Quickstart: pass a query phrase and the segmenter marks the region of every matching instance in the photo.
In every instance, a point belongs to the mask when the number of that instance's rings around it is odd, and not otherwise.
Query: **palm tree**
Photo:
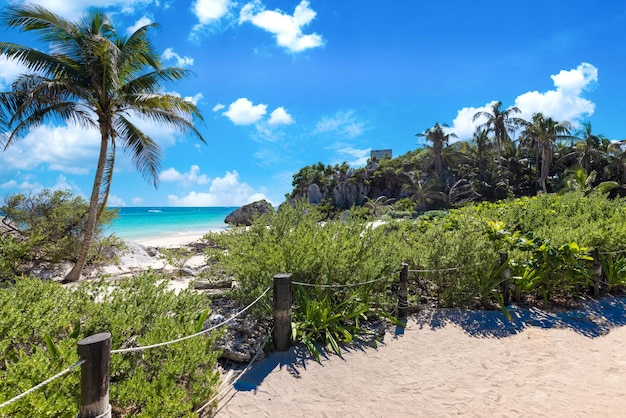
[[[402,191],[410,195],[410,199],[417,202],[416,203],[415,211],[422,212],[426,210],[428,205],[434,203],[434,201],[447,202],[448,198],[444,192],[440,190],[440,187],[434,179],[426,180],[420,179],[418,174],[411,172],[409,173],[409,181],[402,186]]]
[[[612,176],[614,175],[618,178],[621,185],[626,185],[626,140],[618,140],[610,143],[607,149],[609,159],[609,163],[606,168]]]
[[[567,170],[565,174],[567,175],[566,179],[566,184],[569,189],[583,192],[585,195],[593,191],[598,191],[602,193],[606,193],[615,188],[619,187],[619,183],[615,181],[604,181],[595,186],[592,185],[596,180],[598,174],[594,169],[591,173],[587,173],[586,169],[579,167],[574,167]]]
[[[161,83],[180,80],[190,75],[189,71],[179,68],[164,68],[149,41],[147,31],[156,24],[145,25],[127,37],[118,36],[108,16],[99,11],[94,11],[77,23],[68,21],[41,6],[24,4],[8,7],[1,20],[8,27],[36,34],[48,47],[49,53],[14,43],[0,42],[0,55],[24,65],[30,72],[16,78],[11,91],[0,93],[0,105],[5,114],[3,124],[7,133],[2,140],[4,150],[31,129],[48,121],[63,121],[87,128],[98,129],[100,134],[100,148],[83,240],[75,265],[65,278],[66,282],[77,281],[85,264],[98,216],[106,206],[118,145],[128,153],[139,172],[157,188],[161,153],[157,143],[133,123],[131,116],[171,126],[182,131],[190,132],[204,142],[204,138],[193,124],[193,119],[202,120],[202,116],[194,104],[177,96],[160,92]]]
[[[604,165],[605,158],[610,141],[602,135],[594,134],[593,135],[590,121],[583,124],[583,128],[575,134],[583,137],[575,145],[575,155],[577,155],[579,164],[588,172],[595,170],[601,170]]]
[[[443,184],[445,183],[442,154],[444,146],[447,146],[450,137],[457,138],[456,134],[452,133],[447,134],[444,132],[444,128],[448,128],[448,125],[436,123],[433,127],[428,129],[421,133],[416,134],[416,136],[424,138],[432,143],[433,159],[434,167],[440,182]]]
[[[546,181],[550,171],[550,166],[552,159],[552,149],[556,141],[571,138],[570,132],[571,126],[569,122],[558,122],[549,117],[545,118],[542,113],[535,113],[532,117],[532,122],[525,122],[525,128],[522,134],[529,142],[533,142],[540,148],[541,158],[541,170],[539,178],[539,182],[545,194],[547,191]]]
[[[498,101],[491,104],[490,111],[480,111],[475,113],[473,117],[474,121],[481,118],[487,119],[481,126],[489,132],[493,132],[494,134],[497,150],[499,173],[501,179],[503,175],[502,158],[502,148],[505,143],[510,141],[510,135],[514,134],[517,127],[523,122],[521,119],[513,117],[513,114],[522,112],[516,107],[510,107],[504,111],[501,109],[502,105],[502,101]]]

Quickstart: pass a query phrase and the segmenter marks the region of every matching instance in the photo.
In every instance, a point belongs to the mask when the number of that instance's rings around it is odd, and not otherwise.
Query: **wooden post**
[[[398,295],[398,318],[406,318],[408,309],[408,264],[403,263],[400,272],[399,284]]]
[[[291,345],[292,300],[292,292],[291,288],[292,274],[278,274],[273,277],[273,311],[274,327],[273,340],[276,351],[287,351]]]
[[[78,353],[80,358],[86,360],[81,366],[81,391],[80,418],[110,417],[109,392],[109,379],[110,381],[109,369],[111,345],[111,334],[108,332],[93,335],[85,338],[78,342]]]
[[[593,249],[592,254],[594,261],[593,269],[594,275],[594,288],[593,292],[595,298],[599,297],[600,291],[600,281],[602,274],[602,265],[599,254],[598,249]]]
[[[510,303],[510,283],[509,281],[511,273],[510,267],[508,265],[508,252],[500,252],[500,262],[501,266],[506,264],[506,267],[502,270],[503,280],[501,284],[501,289],[503,296],[504,304],[507,305]]]

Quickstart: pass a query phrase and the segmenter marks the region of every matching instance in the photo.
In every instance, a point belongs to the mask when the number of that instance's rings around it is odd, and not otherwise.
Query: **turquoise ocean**
[[[234,211],[238,207],[120,207],[118,211],[118,217],[104,232],[105,236],[113,233],[118,237],[128,241],[165,237],[180,234],[197,233],[201,234],[212,231],[220,231],[229,227],[223,222],[227,215]]]

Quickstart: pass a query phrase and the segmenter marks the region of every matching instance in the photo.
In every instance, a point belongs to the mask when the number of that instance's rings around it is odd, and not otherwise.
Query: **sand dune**
[[[474,312],[459,310],[440,310],[409,318],[406,330],[397,333],[391,328],[378,348],[365,347],[347,352],[343,359],[332,354],[318,363],[309,359],[297,348],[285,353],[273,353],[243,376],[236,386],[220,403],[217,417],[367,417],[462,416],[603,417],[626,416],[626,303],[624,299],[608,299],[598,302],[590,302],[584,310],[547,314],[538,310],[514,310],[514,323],[506,322],[500,312]]]

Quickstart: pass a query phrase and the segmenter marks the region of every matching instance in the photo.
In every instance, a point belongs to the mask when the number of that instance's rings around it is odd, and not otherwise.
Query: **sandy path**
[[[336,356],[330,356],[319,364],[310,360],[302,360],[301,352],[274,353],[243,376],[241,383],[221,401],[217,417],[334,417],[495,416],[597,417],[626,416],[626,336],[624,300],[608,307],[611,311],[596,310],[581,318],[581,314],[571,313],[564,317],[547,317],[541,312],[524,312],[518,315],[517,328],[501,324],[498,312],[485,317],[470,317],[462,311],[450,311],[435,318],[411,318],[403,335],[396,335],[392,329],[377,349],[368,347],[346,353],[343,360]]]

